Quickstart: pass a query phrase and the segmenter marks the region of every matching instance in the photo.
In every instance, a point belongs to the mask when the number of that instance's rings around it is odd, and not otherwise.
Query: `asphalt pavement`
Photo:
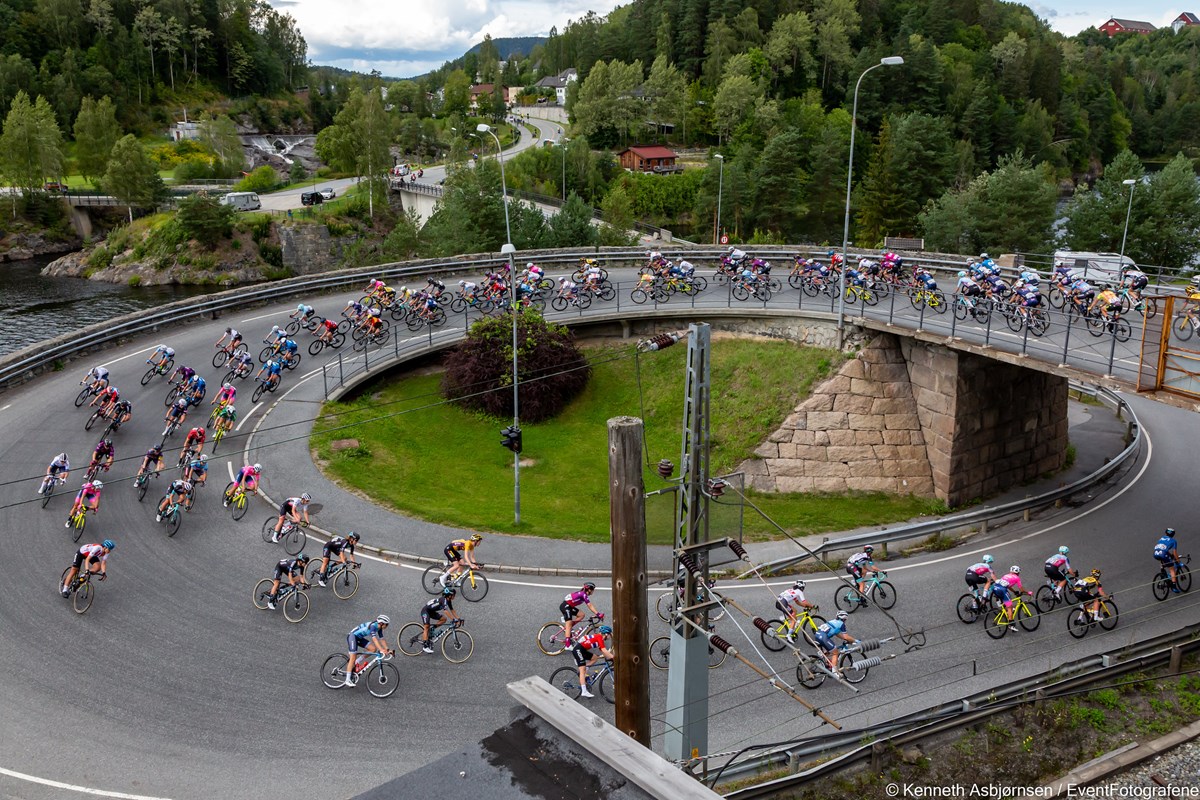
[[[343,650],[347,630],[383,611],[399,625],[415,618],[426,595],[418,584],[419,569],[366,561],[358,594],[346,602],[314,587],[309,618],[296,626],[251,604],[252,587],[284,553],[261,539],[258,528],[272,510],[258,502],[240,523],[221,508],[216,496],[242,457],[228,440],[212,460],[211,482],[173,539],[153,520],[153,492],[140,504],[129,480],[145,447],[160,433],[164,381],[138,386],[146,355],[163,338],[213,381],[212,343],[231,322],[254,344],[295,306],[291,302],[171,330],[122,345],[104,355],[116,383],[135,404],[135,418],[117,437],[119,464],[107,478],[101,512],[90,519],[83,541],[117,540],[108,581],[97,585],[95,605],[84,616],[73,613],[54,585],[76,546],[63,526],[71,496],[57,496],[44,511],[33,500],[44,463],[65,447],[78,468],[96,439],[82,429],[86,413],[71,406],[84,368],[45,375],[0,397],[0,524],[15,540],[0,568],[0,675],[6,701],[0,720],[0,796],[64,796],[15,774],[152,798],[271,797],[291,785],[314,797],[346,796],[373,786],[489,733],[510,719],[506,682],[568,663],[537,652],[533,634],[577,581],[495,575],[488,597],[478,605],[457,602],[475,639],[475,655],[463,665],[449,665],[438,656],[398,657],[401,689],[391,700],[372,699],[363,689],[331,691],[321,686],[317,669],[328,654]],[[1163,526],[1177,526],[1187,552],[1196,427],[1191,413],[1130,395],[1148,438],[1137,460],[1081,507],[1066,506],[992,531],[951,552],[896,559],[886,565],[900,598],[892,614],[905,628],[925,628],[928,645],[872,670],[857,695],[842,686],[825,686],[811,697],[851,729],[985,688],[1144,636],[1170,632],[1197,619],[1196,594],[1154,602],[1148,585],[1156,569],[1149,552]],[[317,474],[302,437],[321,400],[320,380],[301,381],[316,365],[308,355],[275,396],[246,418],[248,386],[240,388],[243,432],[262,421],[248,457],[265,465],[264,491],[275,498],[311,490],[322,528],[363,531],[364,542],[435,555],[454,531],[385,512]],[[1114,631],[1071,640],[1061,612],[1045,618],[1038,632],[1013,634],[998,642],[953,615],[964,566],[986,550],[1002,565],[1023,564],[1032,589],[1041,583],[1039,561],[1066,543],[1082,569],[1100,566],[1121,604],[1122,622]],[[710,753],[818,732],[810,714],[731,661],[711,672]],[[487,537],[481,560],[606,564],[607,547],[500,536]],[[873,607],[851,617],[850,631],[857,636],[889,636],[897,628]],[[1086,430],[1102,441],[1105,411],[1089,411],[1072,426],[1083,458],[1094,458]],[[661,746],[666,677],[651,674],[655,747]],[[772,590],[753,585],[732,590],[737,598],[766,615]],[[832,614],[833,575],[811,575],[810,596]],[[775,653],[766,660],[791,680],[791,656]],[[750,651],[729,617],[721,634]],[[312,298],[319,311],[345,304],[340,296]],[[765,561],[768,545],[752,545],[750,554]],[[592,707],[611,720],[611,708],[597,700]],[[654,620],[651,638],[666,632],[666,625]]]

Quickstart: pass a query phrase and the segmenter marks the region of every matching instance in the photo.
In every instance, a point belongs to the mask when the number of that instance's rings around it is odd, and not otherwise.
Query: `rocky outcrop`
[[[357,235],[335,237],[330,235],[328,227],[324,225],[286,225],[278,227],[278,234],[282,251],[282,259],[284,267],[299,275],[304,275],[328,271],[342,265],[346,248],[359,239]]]
[[[0,261],[19,261],[34,258],[38,256],[69,252],[77,249],[81,246],[81,242],[77,240],[59,241],[48,240],[45,236],[39,233],[16,233],[4,238],[0,243]]]
[[[133,258],[131,252],[116,256],[108,267],[97,269],[89,264],[90,251],[79,251],[55,260],[42,270],[42,275],[80,277],[106,282],[145,285],[187,284],[229,286],[266,280],[269,267],[251,253],[230,259],[217,261],[211,268],[198,266],[193,263],[182,263],[179,259],[164,259],[160,257],[138,260]]]

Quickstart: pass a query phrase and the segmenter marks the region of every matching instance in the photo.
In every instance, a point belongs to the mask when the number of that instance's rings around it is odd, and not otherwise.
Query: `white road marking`
[[[251,409],[238,423],[235,429],[236,431],[240,431],[245,422],[250,419],[253,415],[260,407],[255,403],[251,408]]]
[[[108,361],[101,365],[102,366],[107,368],[109,365],[118,363],[127,359],[139,356],[146,353],[153,353],[156,348],[151,347],[143,350],[139,350],[118,358]]]
[[[97,796],[127,800],[168,800],[167,798],[163,798],[96,789],[55,781],[18,772],[0,767],[0,774],[33,783],[56,788]]]
[[[6,410],[11,407],[12,403],[8,404],[7,404],[2,407],[0,407],[0,411],[2,411]]]
[[[239,320],[239,324],[243,324],[279,315],[284,313],[283,309],[250,318],[246,318]]]

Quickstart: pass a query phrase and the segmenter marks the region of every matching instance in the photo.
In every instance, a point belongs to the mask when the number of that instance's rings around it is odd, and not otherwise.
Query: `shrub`
[[[201,194],[196,194],[183,199],[179,204],[176,221],[187,238],[195,240],[204,247],[211,249],[232,234],[235,212],[231,206],[221,204],[217,199]]]
[[[127,282],[130,287],[138,287],[141,282],[141,276],[135,274],[130,276]]]
[[[521,418],[529,422],[539,422],[555,416],[586,387],[591,371],[572,334],[563,326],[549,323],[537,312],[527,310],[518,315],[518,360]],[[443,395],[465,407],[499,418],[512,416],[512,318],[504,316],[483,319],[472,326],[465,343],[447,357],[442,386]]]
[[[247,175],[235,185],[233,191],[240,192],[265,192],[275,189],[279,184],[279,177],[273,167],[265,165],[257,168]]]
[[[264,262],[273,267],[279,268],[283,267],[282,250],[280,246],[267,242],[263,242],[259,244],[259,253],[260,257]]]

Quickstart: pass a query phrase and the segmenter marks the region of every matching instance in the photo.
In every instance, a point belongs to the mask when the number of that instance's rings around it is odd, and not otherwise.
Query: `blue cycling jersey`
[[[263,368],[266,369],[268,375],[279,375],[281,371],[281,366],[277,362],[271,361]]]
[[[841,620],[835,619],[819,626],[816,633],[818,637],[830,638],[839,635],[845,631],[845,622]]]
[[[208,466],[206,462],[202,462],[198,460],[194,460],[190,462],[189,466],[194,474],[203,474],[207,472]]]
[[[373,620],[361,624],[351,631],[351,635],[364,640],[369,640],[373,637],[383,637],[379,624]]]
[[[1172,537],[1164,535],[1156,543],[1154,547],[1154,557],[1158,560],[1163,561],[1171,559],[1171,552],[1177,549],[1177,541]]]

